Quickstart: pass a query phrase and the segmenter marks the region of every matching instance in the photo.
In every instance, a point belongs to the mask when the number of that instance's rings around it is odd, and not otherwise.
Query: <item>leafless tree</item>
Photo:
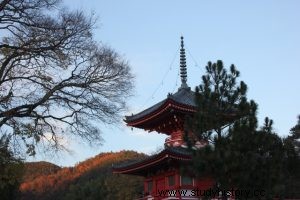
[[[58,138],[69,133],[79,136],[89,141],[101,141],[100,130],[96,123],[113,123],[118,121],[120,113],[124,110],[126,99],[129,95],[133,86],[132,82],[133,78],[128,63],[113,50],[94,41],[92,33],[95,21],[93,16],[87,16],[80,11],[73,12],[63,9],[58,0],[1,0],[0,5],[0,33],[1,37],[0,48],[0,134],[11,134],[15,139],[26,145],[28,154],[35,154],[35,147],[40,141],[49,140],[56,149],[59,145]]]

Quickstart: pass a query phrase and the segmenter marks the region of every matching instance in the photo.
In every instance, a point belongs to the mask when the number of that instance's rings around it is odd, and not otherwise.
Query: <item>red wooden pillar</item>
[[[180,185],[180,174],[179,170],[176,170],[175,175],[175,189],[179,191],[180,191],[181,186]],[[177,197],[181,200],[181,196],[178,192],[176,196]]]

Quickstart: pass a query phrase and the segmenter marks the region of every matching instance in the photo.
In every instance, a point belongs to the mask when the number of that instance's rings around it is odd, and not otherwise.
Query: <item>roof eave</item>
[[[154,156],[141,161],[133,164],[122,167],[117,167],[113,169],[113,173],[126,174],[131,174],[143,169],[144,168],[150,167],[157,164],[162,162],[165,160],[170,158],[175,160],[186,161],[191,161],[192,158],[191,155],[184,155],[179,153],[168,151],[170,150],[166,149]]]
[[[127,124],[127,125],[132,126],[138,125],[146,121],[150,120],[159,115],[165,111],[169,109],[173,109],[189,113],[194,113],[196,112],[196,108],[197,107],[183,104],[181,104],[171,99],[167,99],[161,106],[146,115],[136,119],[130,120],[131,117],[134,117],[132,116],[125,116],[124,122],[128,123]]]

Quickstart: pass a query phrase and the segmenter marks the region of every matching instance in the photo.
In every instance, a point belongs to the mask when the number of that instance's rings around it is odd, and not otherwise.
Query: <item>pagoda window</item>
[[[181,176],[181,185],[190,185],[188,186],[193,185],[193,178],[189,176]]]
[[[152,192],[153,186],[153,181],[148,181],[147,184],[147,192],[150,193]]]
[[[175,184],[175,175],[170,175],[172,176],[168,176],[168,186],[174,186]]]

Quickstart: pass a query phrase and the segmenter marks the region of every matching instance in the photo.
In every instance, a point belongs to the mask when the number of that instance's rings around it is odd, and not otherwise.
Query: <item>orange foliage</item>
[[[111,165],[118,163],[128,160],[136,159],[145,157],[145,155],[132,151],[122,151],[115,153],[111,152],[107,153],[102,153],[96,156],[78,164],[76,166],[72,167],[56,168],[54,164],[44,162],[39,164],[36,164],[35,168],[37,168],[40,174],[34,173],[31,177],[27,171],[26,179],[24,177],[24,182],[20,185],[20,189],[23,195],[23,199],[30,199],[26,198],[26,194],[33,194],[36,196],[41,196],[50,190],[52,191],[59,190],[63,191],[73,182],[85,174],[91,171],[99,169],[99,168],[108,167],[111,172]],[[29,167],[25,168],[30,172],[34,164],[35,163],[28,163]]]

